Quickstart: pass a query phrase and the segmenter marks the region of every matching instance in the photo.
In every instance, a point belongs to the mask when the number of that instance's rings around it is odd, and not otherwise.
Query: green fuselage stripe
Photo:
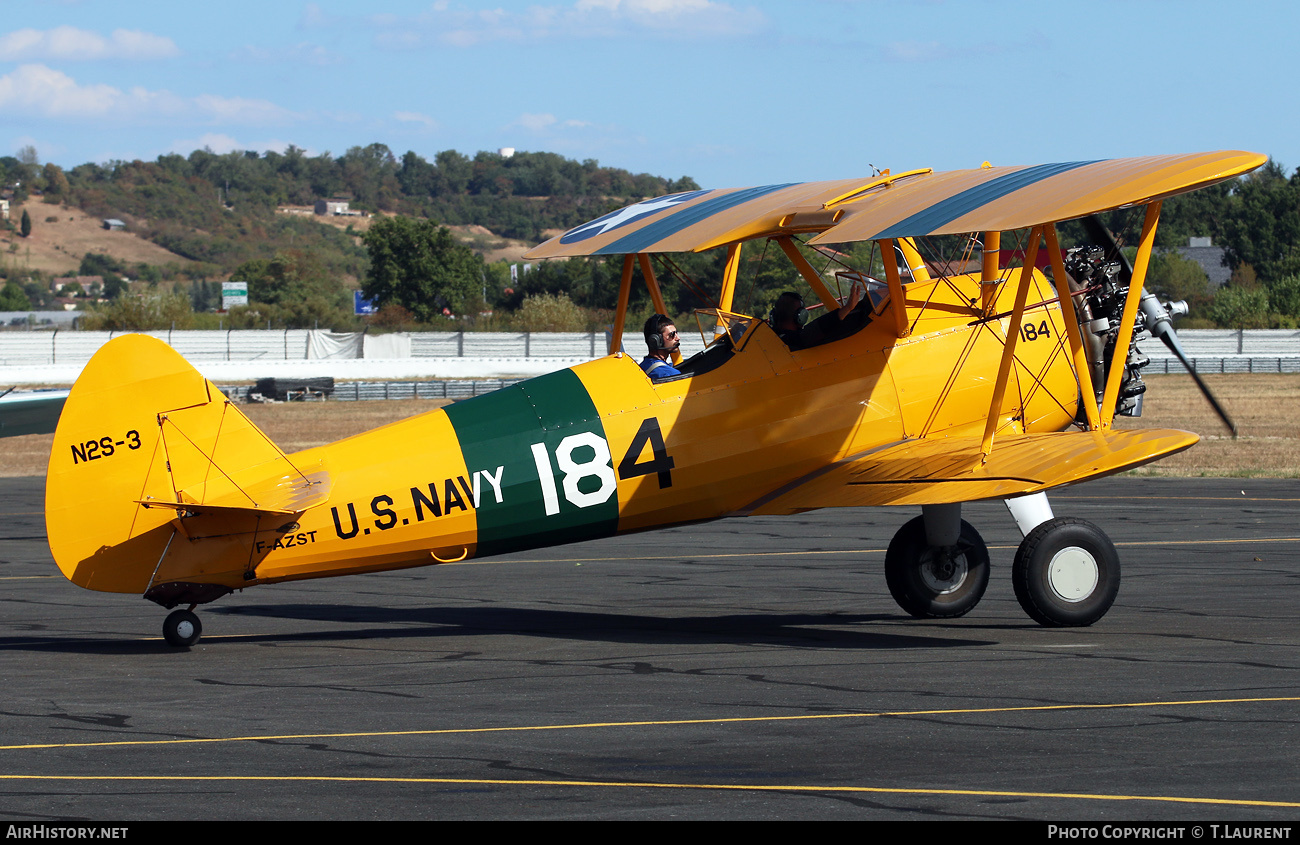
[[[609,485],[615,474],[611,460],[597,453],[602,443],[609,452],[601,419],[581,380],[571,371],[563,370],[449,406],[446,411],[459,439],[471,482],[477,485],[478,557],[610,535],[618,530],[618,492]],[[551,477],[545,481],[538,473],[542,461],[549,465]]]

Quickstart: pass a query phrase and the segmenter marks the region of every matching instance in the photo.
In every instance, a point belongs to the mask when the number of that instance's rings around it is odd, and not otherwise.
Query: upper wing
[[[1267,161],[1264,155],[1239,151],[1218,152],[1048,164],[1024,167],[993,167],[936,173],[927,170],[877,178],[773,185],[740,189],[701,190],[648,200],[617,210],[541,244],[526,254],[527,258],[698,251],[755,237],[802,232],[820,232],[811,242],[830,243],[980,231],[1003,231],[1081,217],[1118,207],[1139,204],[1210,185],[1246,173]]]
[[[680,252],[695,251],[756,236],[779,226],[783,218],[798,211],[821,211],[824,204],[845,193],[875,182],[866,178],[825,182],[791,183],[736,189],[699,190],[646,200],[610,213],[573,229],[530,250],[524,257],[531,259],[591,255],[617,255],[646,252]]]
[[[1124,206],[1140,204],[1204,187],[1251,171],[1267,161],[1267,156],[1241,151],[1219,152],[1049,164],[1026,167],[993,167],[943,173],[880,190],[854,204],[859,208],[841,223],[815,238],[813,242],[837,242],[985,231],[1006,231],[1077,218]]]
[[[934,438],[896,443],[859,456],[854,456],[797,480],[749,504],[735,515],[786,514],[823,507],[937,504],[1017,496],[1107,475],[1153,461],[1193,446],[1200,437],[1183,431],[1150,429],[1082,431],[1000,436],[986,463],[981,461],[981,437]]]

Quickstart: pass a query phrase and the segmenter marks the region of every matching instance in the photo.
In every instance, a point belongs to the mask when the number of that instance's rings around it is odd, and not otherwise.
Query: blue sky
[[[318,155],[376,142],[431,158],[439,150],[541,150],[666,177],[691,176],[706,187],[852,177],[869,173],[871,167],[953,169],[993,164],[1019,164],[1236,148],[1269,153],[1290,171],[1300,165],[1299,4],[1283,2],[994,2],[990,0],[561,0],[305,2],[228,0],[202,4],[137,0],[0,0],[0,155],[32,144],[41,158],[68,167],[88,161],[151,159],[168,152],[282,149],[291,143]]]

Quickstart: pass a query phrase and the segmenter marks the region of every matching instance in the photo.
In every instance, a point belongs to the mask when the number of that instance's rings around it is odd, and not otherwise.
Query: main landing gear
[[[1012,571],[1013,590],[1023,610],[1041,625],[1052,627],[1089,626],[1103,617],[1115,601],[1120,581],[1120,564],[1114,545],[1099,527],[1082,519],[1053,516],[1044,493],[1006,501],[1024,536],[1015,556]],[[954,618],[969,612],[982,599],[989,577],[989,555],[977,530],[960,518],[960,504],[923,506],[923,515],[905,524],[895,535],[886,553],[885,572],[891,595],[903,610],[917,618]]]
[[[984,594],[989,579],[989,556],[984,542],[973,526],[963,520],[955,544],[931,545],[927,540],[923,516],[906,523],[897,533],[888,547],[885,566],[886,579],[891,595],[903,610],[918,618],[946,618],[959,617],[975,607]]]
[[[1013,563],[1012,579],[1016,597],[1026,613],[1040,624],[1051,627],[1088,626],[1102,618],[1114,602],[1119,588],[1120,564],[1114,545],[1096,525],[1081,519],[1063,517],[1049,520],[1037,526],[1021,542]]]
[[[202,631],[202,625],[197,615],[192,612],[193,606],[189,610],[181,609],[175,610],[166,617],[163,626],[163,632],[164,638],[169,645],[177,647],[189,647],[194,645],[199,641]]]

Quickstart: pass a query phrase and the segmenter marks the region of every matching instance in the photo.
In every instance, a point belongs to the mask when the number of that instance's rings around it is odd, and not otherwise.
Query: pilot
[[[646,321],[643,331],[648,349],[648,353],[639,366],[655,381],[660,381],[682,373],[671,364],[671,355],[680,348],[680,339],[673,321],[665,315],[655,314]]]
[[[834,338],[828,336],[822,319],[806,326],[808,314],[801,295],[794,291],[787,291],[780,294],[769,315],[769,322],[780,338],[791,350],[805,349],[825,343]],[[860,291],[854,284],[848,300],[835,312],[841,322],[854,310],[860,299]]]

